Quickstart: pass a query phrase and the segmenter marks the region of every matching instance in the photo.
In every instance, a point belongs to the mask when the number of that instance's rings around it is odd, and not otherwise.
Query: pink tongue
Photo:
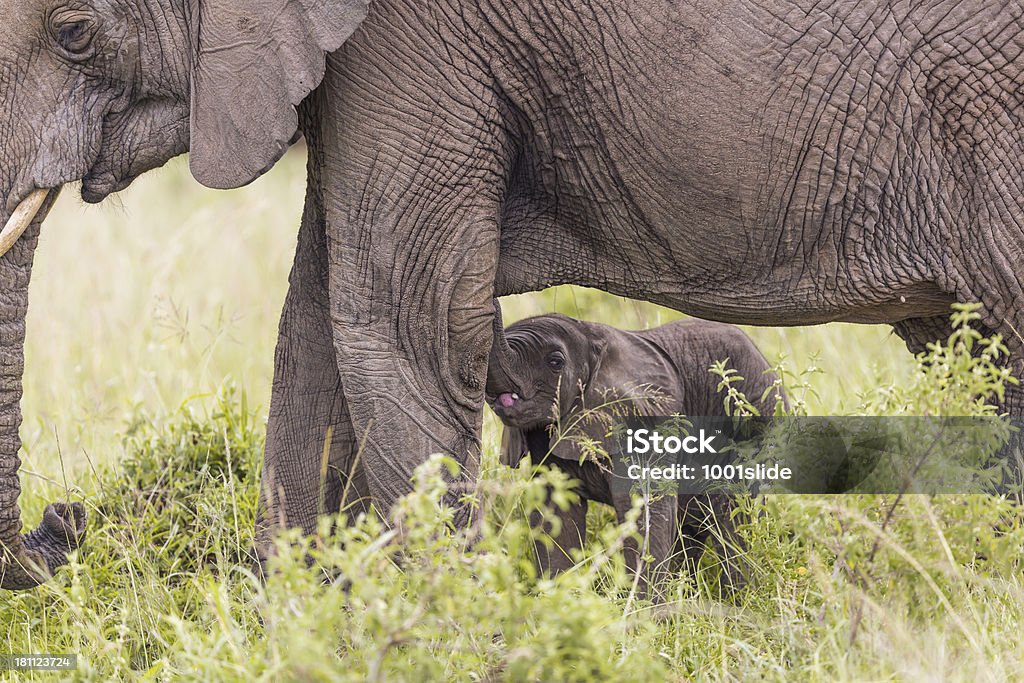
[[[499,395],[497,401],[501,406],[505,408],[509,408],[515,405],[516,401],[513,397],[511,393],[506,392]]]

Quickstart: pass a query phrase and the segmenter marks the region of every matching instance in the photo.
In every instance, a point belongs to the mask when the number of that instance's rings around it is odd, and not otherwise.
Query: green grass
[[[540,502],[541,484],[496,464],[497,422],[486,416],[481,525],[460,534],[444,534],[437,463],[422,470],[418,492],[402,504],[406,535],[398,539],[373,519],[333,530],[325,525],[313,546],[285,546],[266,587],[252,580],[247,570],[277,321],[287,282],[304,184],[302,160],[292,155],[253,187],[230,193],[204,190],[191,181],[181,161],[136,183],[114,204],[86,208],[68,191],[44,227],[32,285],[25,390],[23,496],[26,524],[35,525],[45,503],[67,497],[86,500],[92,518],[87,545],[53,581],[31,593],[0,593],[0,652],[68,652],[80,655],[79,680],[210,680],[1010,680],[1024,678],[1022,513],[1003,501],[982,497],[906,497],[886,524],[892,498],[787,496],[749,503],[756,514],[743,529],[756,571],[751,585],[734,601],[721,601],[701,578],[679,577],[668,605],[655,607],[634,599],[615,549],[625,533],[604,510],[592,515],[594,537],[577,569],[553,582],[536,578],[529,562],[531,535],[523,511]],[[923,371],[886,327],[831,325],[813,328],[748,330],[772,362],[780,359],[808,384],[797,392],[810,414],[976,410],[970,398],[980,390],[969,365],[946,377],[938,367]],[[561,288],[506,301],[507,320],[553,310],[635,329],[667,322],[677,313],[583,289]],[[317,570],[306,569],[306,553],[317,561]]]

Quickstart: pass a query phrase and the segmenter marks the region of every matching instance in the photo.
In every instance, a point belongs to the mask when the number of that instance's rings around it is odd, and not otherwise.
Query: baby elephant
[[[581,547],[586,535],[586,514],[589,499],[613,506],[621,522],[632,503],[628,487],[612,486],[612,467],[583,451],[578,438],[555,438],[553,426],[578,423],[592,442],[605,443],[608,421],[579,418],[584,412],[603,406],[616,414],[649,415],[725,416],[725,392],[717,390],[721,379],[708,369],[723,359],[745,379],[734,384],[763,415],[771,415],[777,399],[785,402],[780,388],[767,391],[776,381],[765,358],[743,332],[734,326],[693,319],[678,321],[652,330],[632,332],[551,313],[512,324],[502,335],[500,317],[496,320],[495,341],[491,354],[486,391],[487,401],[504,424],[501,462],[514,467],[523,456],[558,467],[578,481],[579,502],[557,513],[561,523],[553,548],[537,543],[539,570],[556,573],[572,566],[569,550]],[[641,593],[651,584],[655,599],[674,559],[684,559],[692,566],[709,543],[725,566],[720,575],[725,586],[737,587],[744,580],[735,560],[741,549],[732,521],[732,497],[722,494],[656,498],[640,520],[640,535],[648,540],[645,554],[631,538],[625,549],[627,566],[639,574]],[[640,563],[643,555],[650,556],[649,568]],[[538,514],[533,524],[543,523]]]

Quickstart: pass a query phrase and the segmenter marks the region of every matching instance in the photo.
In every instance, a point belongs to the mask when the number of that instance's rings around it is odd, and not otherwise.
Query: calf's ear
[[[627,411],[636,416],[670,415],[679,409],[677,378],[672,368],[654,346],[636,335],[616,331],[608,332],[588,324],[590,343],[587,378],[583,381],[583,406],[588,409],[597,409],[606,404],[608,411],[620,416]]]
[[[298,127],[297,105],[323,81],[326,57],[342,45],[366,17],[368,0],[253,0],[247,3],[236,0],[189,0],[191,74],[190,167],[195,178],[204,185],[221,190],[243,186],[268,170],[284,154]]]

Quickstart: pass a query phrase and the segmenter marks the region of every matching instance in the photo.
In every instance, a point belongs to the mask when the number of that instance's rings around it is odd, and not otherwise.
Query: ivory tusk
[[[19,205],[13,213],[0,233],[0,259],[4,256],[14,245],[25,231],[29,227],[49,195],[50,189],[38,189],[29,194]]]

